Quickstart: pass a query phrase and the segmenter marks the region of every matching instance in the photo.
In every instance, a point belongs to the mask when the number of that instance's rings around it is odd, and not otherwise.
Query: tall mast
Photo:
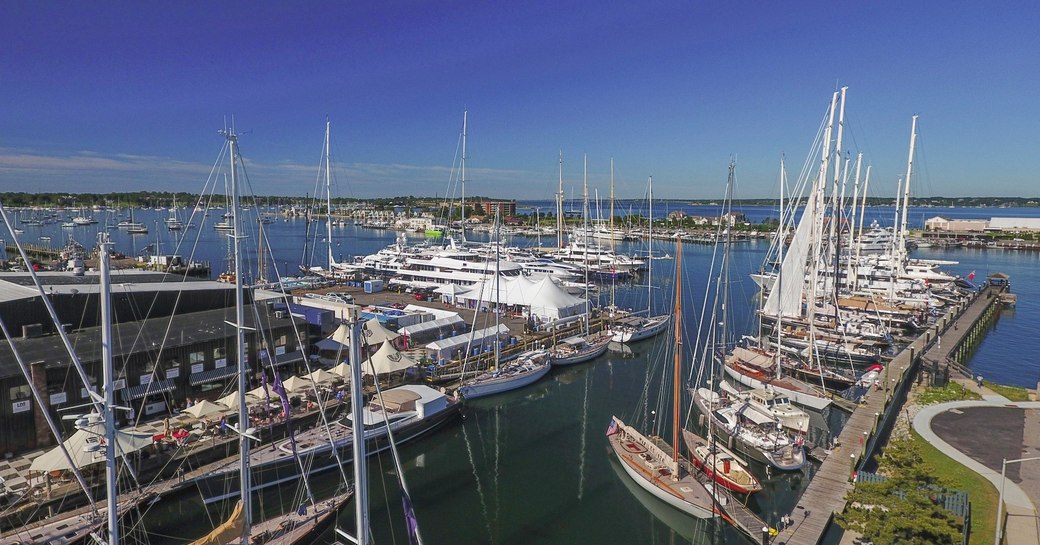
[[[589,244],[588,217],[590,212],[589,207],[587,176],[587,154],[583,158],[583,206],[584,252],[586,271],[585,283],[586,287],[585,308],[585,334],[589,335],[589,326],[591,310],[588,291],[589,279]]]
[[[465,174],[467,146],[467,133],[468,109],[464,113],[464,120],[462,132],[462,144],[461,171],[461,241],[465,243],[465,225],[466,221],[465,194],[466,172]]]
[[[786,182],[786,170],[784,157],[782,155],[780,167],[780,218],[777,244],[778,250],[778,262],[780,265],[777,272],[774,290],[781,290],[782,284],[782,272],[784,257],[784,248],[786,228],[787,223],[784,214],[784,198]],[[777,313],[776,330],[777,334],[777,338],[775,350],[777,360],[774,365],[776,378],[780,379],[782,368],[781,362],[782,338],[782,324],[783,312],[781,308]]]
[[[563,249],[563,235],[565,227],[564,212],[563,170],[563,159],[562,148],[559,153],[559,186],[557,194],[557,221],[558,247]]]
[[[362,387],[363,381],[359,330],[363,327],[363,323],[359,320],[357,307],[352,307],[348,313],[349,327],[351,376],[352,445],[354,454],[353,461],[355,480],[355,512],[357,533],[356,538],[357,545],[369,545],[369,509],[366,444],[364,438],[364,395]]]
[[[246,396],[249,372],[245,360],[244,306],[244,294],[240,269],[240,223],[237,216],[239,207],[236,169],[237,155],[237,135],[231,130],[224,129],[223,134],[229,143],[230,167],[230,196],[231,218],[233,226],[232,235],[236,301],[234,326],[236,330],[236,358],[239,368],[238,376],[239,416],[238,426],[239,438],[240,482],[241,498],[245,523],[243,527],[242,544],[249,545],[250,530],[252,519],[252,508],[249,460],[250,443],[247,434],[249,416]]]
[[[906,249],[906,237],[909,201],[911,180],[917,133],[916,130],[918,115],[912,116],[912,124],[909,153],[907,164],[906,177],[903,192],[903,206],[899,237],[899,259],[900,271],[905,267]]]
[[[676,289],[674,317],[675,321],[675,343],[673,369],[673,403],[672,426],[672,461],[678,467],[679,455],[679,441],[681,386],[682,333],[681,320],[682,283],[681,279],[682,263],[682,238],[676,238]],[[678,480],[680,476],[678,470],[673,470],[672,475],[673,480]]]
[[[610,211],[609,228],[610,230],[609,239],[611,243],[611,251],[615,251],[614,230],[614,197],[615,199],[614,190],[614,161],[611,156],[610,163],[611,176],[610,185],[610,205],[609,209]]]
[[[119,545],[117,470],[116,466],[117,446],[114,405],[115,401],[113,382],[115,378],[113,358],[113,338],[109,255],[111,246],[106,233],[102,233],[99,237],[100,276],[99,280],[101,311],[102,362],[103,368],[104,400],[104,412],[103,417],[105,425],[106,490],[108,501],[107,517],[108,531],[108,545]]]
[[[649,209],[648,236],[648,245],[647,274],[647,285],[648,293],[647,314],[648,318],[652,314],[651,310],[652,306],[652,274],[653,252],[653,233],[652,229],[653,223],[653,210],[652,175],[648,177],[648,205]]]
[[[325,142],[326,176],[326,191],[327,211],[326,218],[328,271],[331,273],[335,264],[332,248],[332,220],[331,197],[331,160],[330,131],[330,122],[327,117],[326,124]]]
[[[855,249],[855,262],[858,264],[861,252],[863,232],[863,225],[865,214],[865,207],[867,199],[871,169],[872,165],[867,165],[860,208],[859,221],[858,227],[857,227],[859,243],[856,244]],[[858,289],[858,275],[854,280],[853,289]],[[856,206],[854,202],[852,206]]]
[[[851,216],[848,229],[848,238],[847,251],[848,253],[846,273],[846,289],[849,291],[855,291],[857,282],[858,256],[858,251],[855,250],[856,246],[856,233],[857,207],[860,185],[860,181],[862,157],[862,151],[857,156],[855,171],[854,192],[851,201]]]

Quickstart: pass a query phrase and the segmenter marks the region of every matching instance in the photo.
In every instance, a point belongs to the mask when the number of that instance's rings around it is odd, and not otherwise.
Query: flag
[[[290,405],[287,393],[277,371],[275,371],[272,389],[279,397],[282,403],[283,410],[285,417],[285,423],[288,437],[289,437],[294,458],[298,461],[297,446],[291,424]]]
[[[267,379],[266,370],[263,369],[261,363],[261,378],[265,396],[265,404],[264,408],[265,412],[265,417],[268,422],[269,432],[271,432],[273,437],[273,420],[270,413],[270,406],[271,402]],[[276,449],[275,445],[272,441],[272,450]],[[275,375],[277,376],[277,371],[275,371]]]
[[[618,433],[617,421],[612,419],[605,436],[609,437]]]
[[[409,545],[419,545],[420,541],[418,535],[418,524],[410,498],[407,492],[402,489],[402,501],[409,541]]]
[[[973,280],[977,271],[974,270],[967,276],[968,280]]]

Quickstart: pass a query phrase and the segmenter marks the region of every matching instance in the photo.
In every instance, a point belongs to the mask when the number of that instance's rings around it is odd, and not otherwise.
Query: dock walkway
[[[972,301],[952,308],[890,362],[885,369],[883,387],[870,392],[852,414],[839,435],[837,448],[828,456],[813,476],[791,515],[792,524],[779,532],[772,542],[790,545],[817,545],[828,528],[834,513],[844,511],[847,494],[854,488],[853,475],[872,451],[879,436],[878,432],[895,396],[913,376],[914,367],[922,354],[931,361],[944,361],[953,348],[960,346],[965,337],[975,332],[976,326],[1000,299],[998,295],[1007,288],[987,285]]]

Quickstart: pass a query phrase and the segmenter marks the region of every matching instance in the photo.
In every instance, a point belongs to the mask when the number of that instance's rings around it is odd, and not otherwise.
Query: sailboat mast
[[[786,221],[784,215],[784,201],[785,187],[787,182],[786,175],[786,170],[784,157],[782,155],[780,167],[780,220],[777,244],[778,250],[778,261],[781,265],[777,270],[775,285],[773,289],[781,290],[782,284],[782,273],[784,257],[784,249],[786,226]],[[774,367],[775,377],[779,379],[782,373],[781,357],[782,343],[782,323],[783,313],[781,308],[777,313],[776,324],[777,337],[775,350],[777,357]]]
[[[118,516],[118,491],[117,486],[116,449],[117,443],[114,406],[115,401],[113,384],[115,379],[113,356],[113,340],[109,253],[111,245],[106,233],[101,233],[99,237],[100,263],[99,294],[100,302],[104,396],[104,412],[103,417],[105,425],[106,492],[108,500],[107,518],[108,530],[108,545],[119,545]]]
[[[912,124],[909,153],[908,158],[905,182],[903,190],[903,204],[902,215],[899,234],[899,266],[901,271],[905,268],[906,250],[906,237],[910,190],[913,162],[915,150],[917,133],[916,129],[918,117],[916,114],[912,118]]]
[[[648,234],[648,248],[647,271],[647,288],[648,292],[647,313],[648,317],[652,315],[652,302],[653,298],[652,277],[653,249],[653,204],[652,181],[652,175],[648,177],[648,205],[649,209]]]
[[[610,162],[611,177],[610,184],[610,206],[609,208],[610,212],[609,227],[610,231],[609,235],[609,239],[611,243],[611,251],[615,251],[614,228],[614,201],[615,197],[614,190],[614,161],[611,157]]]
[[[358,318],[358,311],[356,306],[348,311],[349,327],[351,378],[352,444],[354,456],[353,461],[355,480],[355,512],[357,533],[356,540],[357,545],[369,545],[369,509],[366,445],[364,438],[364,395],[362,387],[363,374],[361,366],[360,331],[362,324]]]
[[[565,226],[564,215],[564,203],[563,180],[563,159],[562,148],[559,153],[559,188],[556,196],[557,198],[557,221],[558,247],[563,249],[563,235]]]
[[[464,113],[464,121],[462,131],[462,146],[461,169],[460,168],[461,177],[461,241],[465,242],[466,205],[465,204],[465,192],[466,174],[465,169],[466,165],[467,145],[467,133],[468,109]]]
[[[231,209],[233,257],[234,265],[236,309],[235,314],[236,344],[236,358],[239,368],[238,378],[239,414],[238,430],[239,434],[240,486],[245,524],[242,536],[242,545],[249,545],[250,528],[252,520],[249,456],[250,444],[247,435],[249,416],[246,395],[248,388],[248,369],[245,360],[244,307],[244,293],[240,271],[240,223],[238,219],[238,194],[236,170],[237,154],[237,136],[232,130],[225,130],[224,135],[228,141],[230,154],[230,205]]]
[[[585,309],[585,334],[589,335],[590,309],[590,304],[588,294],[589,274],[589,239],[588,222],[590,210],[589,209],[589,204],[587,178],[587,155],[583,157],[583,204],[584,254],[586,270],[586,275],[585,282],[586,286]]]
[[[672,445],[673,449],[672,456],[673,462],[678,466],[679,454],[679,441],[680,413],[679,409],[681,398],[681,370],[682,348],[681,310],[682,292],[681,288],[682,284],[681,276],[682,266],[682,242],[681,238],[676,238],[676,276],[675,317],[675,352],[673,366],[673,386]],[[679,479],[678,471],[673,471],[673,479]]]
[[[331,167],[330,126],[330,122],[327,117],[326,124],[325,142],[326,176],[326,199],[327,211],[326,215],[327,245],[327,256],[328,262],[327,269],[331,275],[335,262],[332,250],[332,220],[331,197]]]

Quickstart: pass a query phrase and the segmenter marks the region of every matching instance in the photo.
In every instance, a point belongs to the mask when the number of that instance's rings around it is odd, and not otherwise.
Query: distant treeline
[[[11,192],[0,193],[0,203],[7,207],[91,207],[95,206],[118,207],[168,207],[176,203],[181,206],[193,205],[201,201],[198,194],[183,192],[140,191],[119,193],[43,193]],[[911,197],[911,206],[956,207],[1040,207],[1040,197]],[[331,199],[334,204],[366,203],[376,207],[400,206],[411,207],[435,207],[447,202],[443,197],[415,196],[410,195],[367,199],[336,197]],[[244,200],[254,200],[262,206],[311,205],[312,197],[271,196],[247,196]],[[734,201],[734,205],[756,206],[779,206],[778,199],[739,199]],[[688,200],[684,199],[664,199],[660,201],[686,203],[697,205],[720,205],[719,199]],[[202,202],[208,206],[226,206],[226,198],[222,195],[207,195],[202,197]],[[882,206],[895,204],[895,197],[867,197],[868,206]],[[473,196],[466,198],[469,202],[504,199]]]

